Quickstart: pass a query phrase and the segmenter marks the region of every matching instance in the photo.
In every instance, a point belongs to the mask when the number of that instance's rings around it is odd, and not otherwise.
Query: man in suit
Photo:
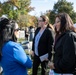
[[[41,15],[43,16],[40,16],[39,20],[38,18],[38,27],[35,32],[35,36],[33,41],[32,52],[32,56],[34,57],[33,64],[33,68],[32,75],[37,75],[38,67],[41,63],[41,69],[42,67],[41,71],[41,75],[45,75],[46,71],[45,73],[46,65],[49,59],[50,61],[51,57],[51,52],[54,39],[54,35],[52,29],[47,27],[48,23],[49,25],[49,20],[47,16]]]

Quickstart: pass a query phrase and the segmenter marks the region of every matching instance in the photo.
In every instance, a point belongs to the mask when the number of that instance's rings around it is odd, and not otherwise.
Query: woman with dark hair
[[[76,62],[75,63],[76,59],[75,55],[76,45],[76,30],[73,25],[73,23],[70,17],[67,13],[61,13],[57,15],[55,21],[55,26],[56,34],[54,46],[55,54],[54,55],[54,59],[52,64],[50,64],[50,68],[54,70],[54,72],[64,74],[70,74],[68,75],[72,74],[71,75],[73,74],[75,70]]]
[[[21,45],[16,42],[18,37],[19,37],[19,29],[18,24],[14,21],[4,18],[1,18],[0,21],[0,62],[3,69],[4,75],[27,75],[27,68],[31,68],[32,64],[31,60],[28,58]]]

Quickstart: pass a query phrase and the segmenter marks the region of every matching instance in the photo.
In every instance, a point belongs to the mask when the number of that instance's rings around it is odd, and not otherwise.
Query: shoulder
[[[17,53],[24,52],[24,50],[22,46],[20,46],[22,45],[16,42],[10,41],[9,41],[7,45],[8,48],[11,49],[12,49],[14,53],[19,52]],[[9,46],[10,47],[8,47],[8,46]]]
[[[68,34],[71,35],[75,37],[76,37],[76,32],[73,32],[73,31]]]
[[[7,42],[6,46],[13,47],[20,47],[21,45],[19,43],[11,41]]]
[[[54,31],[50,28],[46,28],[46,31],[51,32],[52,32]]]
[[[35,30],[35,34],[37,34],[41,28],[39,27]]]
[[[72,32],[74,31],[71,32],[68,34],[71,39],[75,42],[76,40],[76,32]]]
[[[50,28],[46,28],[46,32],[51,34],[54,35],[54,31]]]
[[[76,39],[76,33],[72,31],[69,31],[65,33],[62,38],[63,39],[70,41],[71,39],[71,41],[75,41]]]
[[[76,37],[76,32],[70,31],[66,33],[66,38],[67,36],[72,37]]]
[[[10,51],[16,51],[14,50],[18,51],[23,50],[22,46],[18,43],[11,41],[8,42],[3,46],[3,50],[7,51],[5,50]]]
[[[36,30],[37,31],[41,29],[39,26]]]

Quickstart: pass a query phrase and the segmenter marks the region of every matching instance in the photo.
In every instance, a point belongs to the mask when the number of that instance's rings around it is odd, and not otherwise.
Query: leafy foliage
[[[17,21],[18,21],[19,24],[21,28],[25,26],[31,25],[27,23],[29,23],[29,18],[30,18],[28,14],[31,10],[35,10],[33,9],[35,8],[31,7],[30,6],[31,1],[29,0],[8,0],[7,2],[1,3],[0,4],[0,16],[4,15],[3,14],[7,16],[8,18],[13,19]]]
[[[76,22],[76,13],[73,9],[73,3],[69,2],[68,2],[65,0],[58,0],[58,2],[54,4],[53,10],[51,10],[49,16],[48,16],[50,20],[51,23],[54,24],[55,17],[57,13],[65,12],[69,14],[75,24]]]

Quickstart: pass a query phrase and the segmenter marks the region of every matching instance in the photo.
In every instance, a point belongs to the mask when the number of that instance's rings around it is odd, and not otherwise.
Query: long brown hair
[[[58,17],[60,20],[61,22],[60,29],[59,33],[60,31],[61,33],[67,31],[67,30],[71,30],[75,32],[76,32],[76,28],[74,27],[73,22],[70,16],[66,13],[60,13],[55,17]]]

